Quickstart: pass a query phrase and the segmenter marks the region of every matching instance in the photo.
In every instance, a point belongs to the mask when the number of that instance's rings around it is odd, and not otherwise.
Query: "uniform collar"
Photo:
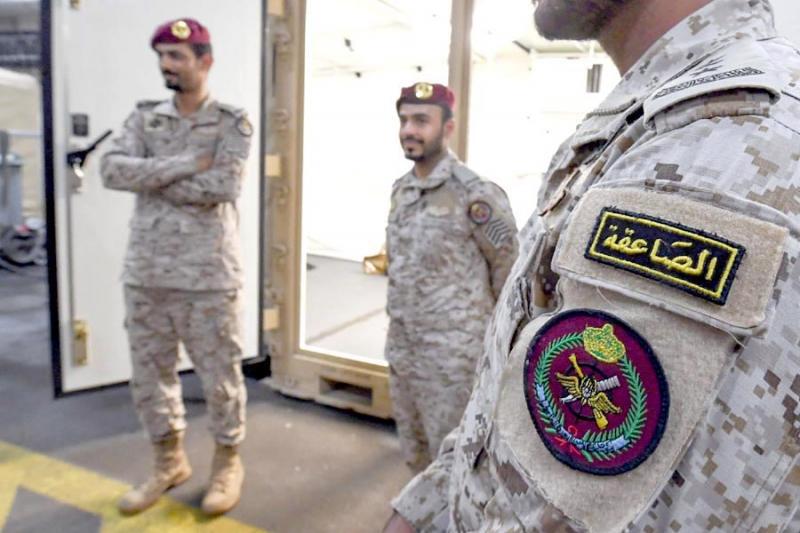
[[[203,102],[199,109],[191,115],[187,117],[181,117],[175,105],[174,98],[162,101],[153,108],[154,113],[179,119],[182,118],[192,119],[196,121],[212,119],[218,118],[219,113],[219,109],[216,101],[209,95]]]
[[[420,178],[415,175],[412,169],[407,175],[406,186],[421,189],[429,189],[437,187],[452,176],[453,169],[458,160],[455,154],[449,148],[446,153],[433,169],[429,175],[425,178]]]
[[[768,0],[714,0],[677,24],[651,46],[633,66],[623,75],[622,79],[601,105],[588,114],[572,138],[570,145],[573,150],[590,143],[609,140],[622,125],[629,112],[635,109],[660,86],[697,63],[710,53],[735,40],[747,38],[764,39],[776,36],[772,8]]]
[[[421,198],[423,190],[432,189],[440,186],[453,175],[454,166],[459,163],[458,159],[453,152],[448,149],[447,153],[436,165],[429,176],[421,179],[414,175],[413,170],[404,175],[399,181],[396,191],[396,197],[399,205],[411,205]]]

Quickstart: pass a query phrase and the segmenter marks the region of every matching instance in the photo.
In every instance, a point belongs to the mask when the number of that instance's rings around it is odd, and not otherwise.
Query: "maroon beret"
[[[154,48],[156,44],[165,43],[210,44],[210,35],[208,29],[194,19],[184,18],[167,22],[159,26],[155,31],[151,39],[150,45]]]
[[[396,103],[396,108],[399,110],[400,105],[404,103],[425,104],[432,104],[441,106],[448,109],[453,112],[455,104],[455,95],[451,89],[444,85],[440,84],[433,84],[425,82],[419,82],[412,85],[401,89],[401,93]]]

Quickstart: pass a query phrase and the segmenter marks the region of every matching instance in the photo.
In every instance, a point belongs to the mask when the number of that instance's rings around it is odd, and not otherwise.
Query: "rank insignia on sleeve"
[[[742,259],[746,251],[744,247],[704,231],[643,214],[627,212],[606,206],[601,212],[584,254],[586,258],[634,273],[671,286],[718,305],[724,305]]]
[[[476,201],[469,205],[469,219],[476,224],[481,225],[485,224],[492,218],[492,209],[489,204],[483,201]]]
[[[617,317],[597,310],[577,309],[557,314],[539,330],[529,346],[524,367],[524,389],[528,410],[538,434],[551,454],[559,461],[576,470],[597,475],[618,475],[636,468],[649,457],[659,444],[667,423],[670,399],[668,386],[662,368],[649,343],[630,326]]]
[[[672,86],[660,90],[654,95],[654,99],[661,98],[670,94],[688,89],[703,84],[734,78],[764,74],[763,71],[750,67],[743,67],[720,73],[715,73],[700,77],[694,77],[694,79]]]

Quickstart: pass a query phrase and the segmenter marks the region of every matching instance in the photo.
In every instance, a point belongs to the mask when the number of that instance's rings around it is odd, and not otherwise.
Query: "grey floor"
[[[242,448],[247,471],[242,501],[228,516],[239,521],[274,533],[311,532],[378,532],[388,513],[387,502],[410,477],[400,457],[392,424],[280,396],[260,383],[248,379],[248,437]],[[0,271],[0,440],[74,464],[130,485],[140,480],[149,464],[149,447],[139,428],[126,387],[117,387],[53,400],[50,370],[46,284],[41,280]],[[24,488],[18,490],[3,531],[98,531],[98,518],[61,505]],[[191,373],[183,378],[188,414],[187,450],[196,472],[190,481],[170,493],[176,500],[198,508],[207,476],[212,444],[207,432],[199,385]],[[42,270],[25,269],[30,274],[44,275]]]
[[[305,326],[306,344],[326,350],[356,355],[369,359],[384,361],[384,346],[389,320],[385,311],[388,280],[387,276],[363,274],[361,262],[308,254],[306,276]]]

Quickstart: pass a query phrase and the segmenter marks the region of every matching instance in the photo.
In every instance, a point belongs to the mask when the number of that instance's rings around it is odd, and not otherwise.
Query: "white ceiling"
[[[449,52],[451,0],[307,0],[307,51],[313,72],[318,75],[379,72],[388,68],[410,69],[421,67],[422,71],[446,65]],[[548,41],[539,36],[534,27],[530,0],[477,0],[473,20],[473,54],[476,61],[485,61],[496,55],[517,54],[553,54],[579,57],[600,49],[595,44],[564,41]]]

